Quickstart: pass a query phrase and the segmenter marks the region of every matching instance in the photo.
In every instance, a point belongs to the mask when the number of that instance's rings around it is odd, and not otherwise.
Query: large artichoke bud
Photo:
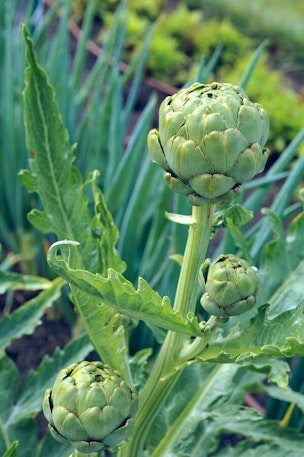
[[[80,363],[75,363],[60,371],[55,381],[53,388],[46,391],[43,403],[43,412],[49,423],[49,429],[54,438],[60,441],[69,441],[74,448],[83,453],[99,452],[104,448],[120,444],[130,436],[134,428],[134,417],[137,407],[137,392],[123,380],[118,372],[99,361],[93,362],[84,361]]]
[[[202,287],[205,292],[201,299],[201,305],[210,314],[220,317],[227,317],[241,314],[252,308],[255,303],[258,290],[259,280],[257,268],[249,265],[246,261],[233,255],[227,255],[221,254],[212,264],[208,258],[201,267],[201,274],[200,278]]]
[[[152,160],[165,170],[165,179],[168,185],[172,190],[186,195],[191,204],[199,206],[209,200],[219,204],[228,202],[235,198],[240,192],[240,185],[250,179],[263,170],[268,156],[267,150],[263,148],[266,142],[269,130],[269,123],[267,114],[261,105],[251,102],[242,88],[226,83],[219,83],[215,82],[207,85],[196,83],[165,99],[160,106],[159,115],[159,132],[155,128],[148,133],[148,148]]]

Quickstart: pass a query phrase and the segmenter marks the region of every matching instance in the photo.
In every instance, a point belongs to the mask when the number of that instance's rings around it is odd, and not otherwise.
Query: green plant
[[[276,15],[286,14],[291,42],[293,33],[297,33],[298,26],[293,26],[299,22],[292,19],[298,6],[298,14],[302,13],[302,7],[295,1],[293,7],[284,13],[282,11],[272,14],[273,5],[267,6],[267,15],[261,5],[250,6],[244,3],[241,9],[238,1],[219,7],[217,3],[210,5],[207,1],[203,6],[194,2],[179,1],[173,11],[165,8],[164,2],[154,3],[147,1],[144,7],[137,3],[129,2],[128,7],[129,11],[123,57],[127,62],[131,62],[149,26],[154,29],[150,45],[146,69],[148,74],[168,83],[179,86],[185,81],[197,80],[199,62],[207,60],[213,63],[209,76],[203,72],[200,77],[200,83],[215,79],[224,80],[237,84],[255,47],[255,41],[249,26],[245,28],[237,27],[230,19],[229,10],[233,10],[232,19],[237,15],[243,25],[249,17],[264,41],[272,38],[272,23],[282,24],[282,19],[276,19]],[[269,139],[269,148],[276,153],[281,153],[302,127],[303,105],[301,98],[290,84],[285,83],[286,75],[273,69],[274,54],[266,51],[264,56],[248,89],[249,95],[263,105],[269,114],[272,127]],[[102,43],[107,29],[113,21],[113,4],[107,5],[102,1],[98,6],[98,14],[107,27],[101,30]],[[289,74],[291,67],[281,62],[279,67]],[[293,79],[298,87],[301,81],[301,73]],[[81,2],[82,6],[78,12],[78,18],[84,14],[82,9],[86,2]],[[280,35],[280,26],[274,36],[277,44]],[[73,0],[73,10],[79,8],[79,1]],[[216,12],[217,16],[208,14],[209,8]],[[282,49],[288,41],[285,36]],[[293,45],[293,50],[297,49],[298,43]],[[274,97],[267,96],[271,90]],[[252,21],[252,16],[258,20]],[[298,40],[302,40],[299,33]],[[271,49],[269,42],[267,48]]]
[[[86,138],[91,148],[96,138],[111,138],[109,150],[118,154],[103,157],[111,176],[101,170],[103,194],[97,185],[98,172],[91,172],[84,179],[78,169],[82,162],[76,158],[82,148],[72,148],[50,85],[34,54],[31,41],[25,31],[28,62],[24,100],[28,151],[32,151],[29,171],[21,170],[20,179],[32,194],[39,196],[40,204],[31,211],[29,219],[43,233],[46,240],[58,238],[49,251],[49,263],[59,276],[53,280],[9,272],[10,262],[9,255],[0,265],[1,293],[19,290],[37,292],[35,297],[0,321],[1,365],[0,376],[1,412],[0,450],[4,456],[67,457],[73,452],[70,444],[57,442],[47,433],[40,440],[34,418],[40,412],[44,390],[52,387],[58,372],[71,364],[90,357],[94,345],[94,359],[99,358],[109,363],[119,371],[123,379],[138,389],[140,402],[135,431],[126,445],[117,452],[122,455],[142,455],[141,448],[145,440],[145,455],[160,456],[177,455],[257,455],[268,452],[277,456],[296,455],[302,443],[303,397],[300,384],[295,384],[296,372],[291,372],[291,382],[288,388],[289,365],[280,359],[303,354],[303,287],[301,281],[303,269],[303,215],[301,203],[292,204],[294,193],[303,177],[303,157],[297,158],[291,171],[286,171],[304,137],[304,130],[300,132],[265,176],[243,185],[251,194],[233,204],[217,208],[212,218],[205,206],[194,208],[192,216],[175,213],[180,211],[188,213],[190,208],[183,196],[174,195],[162,183],[159,170],[146,159],[142,139],[148,133],[141,118],[137,127],[143,134],[134,136],[122,165],[118,138],[121,107],[120,91],[107,101],[112,106],[111,131],[97,137],[88,110]],[[200,252],[203,257],[209,243],[209,255],[214,259],[219,252],[232,253],[259,267],[261,280],[257,302],[247,313],[227,319],[208,316],[198,304],[199,272],[206,272],[198,265],[198,274],[189,274],[182,265],[184,286],[179,286],[174,308],[167,297],[162,298],[155,290],[174,298],[179,267]],[[34,330],[46,309],[64,298],[62,292],[68,282],[76,310],[87,331],[50,357],[45,357],[37,369],[29,373],[24,380],[19,380],[16,365],[5,353],[11,341]],[[260,392],[269,397],[268,420],[244,404],[245,394]],[[285,181],[269,210],[263,210],[262,217],[252,220],[250,210],[258,213],[272,185],[284,177]],[[192,313],[180,312],[181,295],[191,293]],[[221,436],[228,433],[244,437],[241,443],[226,445]],[[281,402],[280,415],[274,418],[271,410],[274,402]],[[189,240],[183,261],[181,255],[187,228]],[[296,405],[294,412],[284,410],[282,401]],[[115,68],[112,89],[121,88]],[[120,237],[108,205],[112,209],[120,229]],[[296,359],[296,369],[301,372],[303,359]],[[202,251],[195,248],[197,241],[204,244]],[[138,273],[150,282],[140,279],[134,288]],[[158,380],[160,367],[166,375]],[[175,212],[167,213],[167,222],[163,214],[168,209]],[[171,347],[177,357],[172,361]],[[196,284],[193,290],[188,278]],[[104,453],[115,455],[115,449]],[[199,241],[198,233],[205,233]],[[147,333],[155,338],[144,338]],[[60,93],[58,101],[63,105]],[[174,262],[167,260],[170,254]],[[156,416],[160,402],[162,407]]]
[[[218,64],[231,65],[248,50],[252,47],[250,39],[233,27],[228,20],[222,21],[215,19],[207,22],[200,9],[190,10],[184,1],[178,2],[174,9],[167,9],[163,1],[155,2],[148,0],[144,3],[128,2],[128,17],[126,38],[123,55],[125,61],[130,62],[136,56],[141,44],[142,38],[150,27],[154,29],[151,41],[149,54],[147,60],[146,72],[154,77],[173,85],[180,85],[196,73],[196,69],[203,56],[207,61],[221,44],[221,54]],[[103,2],[98,2],[98,15],[106,26],[110,27],[114,19],[113,14],[114,9],[112,3],[107,5]],[[72,6],[76,19],[80,19],[83,15],[83,8],[87,1],[74,0]],[[103,28],[97,39],[103,43],[107,28]],[[115,8],[120,2],[114,2]]]
[[[263,105],[269,114],[271,124],[271,128],[269,138],[269,144],[273,153],[279,153],[285,149],[287,145],[295,136],[299,130],[303,127],[304,107],[300,95],[295,92],[290,83],[286,82],[283,72],[278,70],[269,71],[268,63],[269,59],[268,53],[264,51],[264,54],[259,61],[259,65],[255,69],[254,76],[247,85],[246,89],[249,95]],[[251,55],[245,57],[235,64],[234,69],[219,69],[220,78],[228,79],[238,84],[250,59]],[[268,97],[272,91],[276,95],[272,97]]]
[[[204,2],[204,8],[214,12],[221,17],[228,17],[237,25],[239,29],[263,39],[267,36],[272,41],[272,47],[279,51],[278,56],[282,53],[292,67],[297,70],[301,69],[303,62],[303,56],[304,42],[302,30],[302,22],[304,14],[304,10],[303,3],[298,0],[283,0],[280,4],[279,9],[276,0],[269,1],[266,5],[263,1],[259,0],[254,3],[244,2],[240,0],[224,1],[219,0],[211,1],[208,0]],[[202,6],[195,0],[187,0],[187,3],[193,6]],[[288,52],[289,56],[285,56]],[[295,62],[298,58],[298,63]]]
[[[264,147],[269,131],[269,123],[267,114],[261,105],[255,104],[250,101],[241,87],[213,82],[208,85],[196,83],[185,89],[180,90],[177,94],[164,100],[160,107],[159,121],[160,125],[159,130],[154,129],[149,132],[148,139],[149,150],[152,160],[165,170],[165,179],[169,187],[174,191],[186,195],[191,204],[200,206],[204,202],[227,203],[236,197],[241,185],[263,170],[269,153]]]
[[[116,251],[118,233],[92,173],[85,184],[92,189],[94,203],[91,214],[83,183],[71,164],[75,152],[69,146],[67,133],[63,125],[53,91],[33,52],[32,44],[25,32],[29,65],[26,75],[25,108],[27,148],[37,153],[30,160],[30,171],[21,173],[22,182],[39,194],[43,212],[33,211],[31,218],[39,228],[45,228],[48,219],[49,230],[55,232],[59,240],[49,249],[48,261],[56,273],[64,279],[56,279],[61,284],[68,281],[73,301],[97,353],[102,360],[120,372],[123,379],[135,386],[139,393],[139,407],[135,419],[135,431],[127,442],[118,451],[118,455],[133,456],[198,455],[221,455],[221,434],[227,432],[244,436],[242,443],[223,449],[234,456],[248,451],[257,456],[262,450],[283,455],[289,452],[296,454],[304,436],[279,421],[267,420],[243,403],[244,393],[264,388],[270,396],[295,402],[303,410],[303,395],[288,388],[288,365],[279,358],[304,354],[303,315],[303,287],[300,279],[303,266],[303,212],[298,209],[285,234],[280,214],[288,209],[295,189],[302,177],[303,158],[299,159],[285,182],[284,203],[279,194],[272,211],[265,211],[265,216],[244,231],[238,228],[249,221],[251,215],[238,203],[218,207],[211,201],[193,207],[192,215],[168,214],[169,221],[188,226],[189,235],[181,266],[179,281],[173,306],[167,296],[163,298],[140,277],[137,289],[124,275],[125,265]],[[224,237],[226,248],[230,242],[238,253],[259,267],[261,282],[257,304],[245,313],[228,319],[200,314],[196,307],[199,289],[199,272],[210,242],[210,236],[220,229],[229,234],[230,240]],[[142,320],[154,331],[161,348],[153,357],[153,370],[149,366],[150,348],[129,355],[129,343],[135,318]],[[270,170],[251,197],[252,207],[266,196],[268,183],[277,179],[275,170]],[[285,166],[292,159],[298,142],[304,139],[301,131],[298,139],[283,157]],[[69,455],[69,450],[59,443],[56,455]],[[51,187],[57,188],[55,201],[43,190]],[[76,205],[78,218],[66,217]],[[42,445],[46,456],[50,442],[47,437]],[[45,169],[54,171],[53,180]],[[261,245],[260,229],[265,237]],[[265,377],[271,384],[264,387]],[[270,237],[274,227],[276,238]],[[65,210],[58,211],[59,202]],[[64,170],[65,180],[59,179]],[[80,230],[79,222],[85,226]]]
[[[221,317],[226,317],[238,315],[250,310],[255,304],[258,291],[259,281],[258,271],[256,267],[251,266],[244,260],[232,255],[225,255],[221,254],[211,263],[209,258],[202,264],[200,272],[200,281],[204,293],[200,301],[202,306],[209,314]]]
[[[69,34],[70,0],[61,0],[48,10],[38,23],[30,28],[41,58],[47,68],[50,79],[56,90],[63,119],[73,143],[78,144],[77,165],[83,175],[87,175],[91,167],[99,169],[98,181],[106,188],[104,195],[118,226],[122,225],[125,215],[121,208],[129,207],[135,187],[140,185],[137,179],[135,163],[144,160],[142,151],[151,123],[156,99],[152,95],[137,122],[133,122],[143,69],[147,55],[149,36],[145,39],[141,50],[126,73],[120,74],[119,65],[126,29],[127,18],[124,4],[117,11],[111,29],[109,29],[103,45],[103,51],[93,64],[88,63],[86,46],[92,27],[96,4],[93,0],[87,9],[83,23],[82,34],[77,43],[74,53],[70,53],[71,39]],[[17,2],[6,0],[0,4],[2,34],[4,38],[5,48],[0,58],[4,60],[3,65],[1,92],[2,115],[0,119],[1,125],[1,167],[0,194],[1,202],[0,217],[1,227],[0,240],[5,253],[11,252],[10,261],[25,273],[52,277],[52,273],[46,264],[44,253],[48,248],[49,238],[42,239],[39,232],[29,222],[26,215],[36,203],[34,195],[27,194],[15,178],[19,170],[26,167],[27,159],[27,152],[24,146],[24,132],[21,95],[23,82],[24,58],[24,48],[20,28],[15,41],[10,38],[14,35],[14,17]],[[31,17],[35,2],[28,2],[24,17],[25,22],[32,24]],[[159,179],[155,173],[150,175],[151,187]],[[142,238],[143,225],[136,227],[139,234],[138,243]],[[124,232],[130,228],[124,221]],[[129,268],[132,269],[132,261],[130,257]],[[118,181],[120,190],[116,192]],[[10,161],[7,167],[7,160],[9,155]],[[57,65],[59,58],[62,65]],[[115,151],[114,155],[108,152]]]
[[[53,388],[46,391],[43,404],[43,411],[48,420],[52,436],[59,441],[67,442],[81,452],[86,453],[98,452],[105,448],[120,444],[128,438],[134,430],[134,417],[137,407],[137,394],[135,389],[124,382],[119,373],[99,361],[93,362],[86,362],[75,363],[60,371],[55,381]]]

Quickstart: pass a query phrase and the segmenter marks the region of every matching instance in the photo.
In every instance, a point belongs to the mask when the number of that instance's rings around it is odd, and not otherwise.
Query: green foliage
[[[4,355],[0,358],[1,395],[0,393],[2,407],[0,417],[1,426],[0,443],[0,453],[11,452],[16,449],[15,455],[19,457],[38,456],[44,456],[44,453],[40,453],[40,449],[38,445],[38,429],[34,418],[41,409],[42,400],[46,388],[51,386],[54,381],[57,371],[61,369],[68,364],[83,358],[90,352],[91,346],[86,335],[70,343],[64,350],[57,350],[53,358],[45,357],[37,369],[37,370],[30,372],[21,385],[19,385],[18,369],[11,359]],[[70,455],[61,453],[60,447],[56,446],[60,455]],[[15,332],[15,339],[21,335],[17,332]],[[15,440],[19,442],[18,447],[14,445]]]
[[[74,295],[77,295],[77,289],[83,291],[88,303],[88,296],[97,297],[96,303],[91,307],[87,308],[86,313],[91,316],[94,314],[94,320],[99,321],[99,316],[95,314],[96,304],[101,301],[113,308],[121,314],[125,314],[134,319],[142,319],[149,325],[154,325],[168,330],[177,331],[190,335],[200,335],[201,332],[195,317],[189,314],[188,319],[184,320],[178,312],[173,312],[168,297],[161,298],[148,284],[143,278],[138,278],[138,289],[134,288],[131,283],[113,269],[108,268],[107,276],[95,275],[88,271],[79,269],[79,256],[72,251],[75,250],[75,244],[68,241],[54,243],[49,251],[48,261],[52,267],[58,274],[69,282],[74,291]],[[63,252],[66,246],[68,249],[68,253]],[[59,249],[60,255],[56,254]]]
[[[3,317],[0,322],[0,354],[4,354],[4,351],[13,340],[27,334],[31,334],[35,328],[40,323],[40,319],[44,313],[45,309],[52,306],[52,305],[60,296],[61,289],[64,283],[58,277],[54,282],[50,282],[47,289],[39,294],[38,296],[30,300],[23,306],[19,308],[12,314]],[[22,275],[19,279],[19,284],[22,279]]]
[[[155,3],[153,12],[150,1],[142,8],[131,2],[128,6],[128,17],[123,57],[128,62],[132,61],[147,30],[153,25],[153,33],[146,68],[148,74],[174,85],[182,86],[186,80],[195,79],[201,59],[208,61],[220,47],[220,52],[211,71],[216,75],[212,79],[223,80],[238,84],[254,48],[255,44],[249,25],[254,23],[256,27],[255,32],[260,30],[263,39],[273,36],[276,42],[282,38],[281,25],[284,22],[284,38],[281,45],[283,49],[288,42],[293,43],[293,50],[298,48],[299,40],[303,43],[302,36],[297,31],[298,20],[291,20],[297,9],[299,14],[303,14],[301,8],[295,3],[292,9],[285,13],[271,4],[266,9],[260,5],[249,6],[236,0],[233,4],[224,2],[223,9],[221,3],[199,5],[194,2],[179,2],[173,10],[167,10],[162,2]],[[248,88],[248,95],[263,105],[269,114],[271,122],[271,130],[268,144],[271,151],[280,154],[301,128],[304,110],[302,101],[290,84],[286,83],[283,73],[270,68],[269,61],[270,54],[266,54],[259,64]],[[113,4],[107,6],[102,2],[98,9],[99,14],[107,27],[101,30],[101,40],[103,43],[107,28],[113,23]],[[230,21],[230,17],[239,19],[238,27]],[[209,14],[209,7],[217,12],[217,18]],[[72,9],[79,9],[78,0],[74,0]],[[250,16],[250,24],[244,28],[244,25]],[[283,22],[281,15],[290,19]],[[201,79],[205,82],[206,74]],[[269,92],[274,95],[269,98]],[[251,17],[257,18],[254,22]]]
[[[304,12],[303,3],[299,0],[284,0],[280,2],[279,7],[276,0],[271,0],[266,3],[261,0],[252,3],[239,0],[214,0],[208,0],[204,2],[204,7],[207,8],[221,16],[229,17],[242,30],[263,39],[266,37],[272,41],[272,45],[286,52],[292,51],[293,55],[291,59],[298,58],[303,61],[304,40],[302,30],[302,24]],[[187,0],[187,3],[193,6],[200,6],[196,0]]]
[[[124,378],[136,385],[139,392],[140,406],[135,435],[118,452],[119,457],[243,455],[296,455],[303,442],[299,422],[291,422],[288,429],[285,414],[267,419],[243,404],[245,394],[259,392],[278,402],[293,402],[302,419],[304,399],[299,386],[288,382],[289,365],[280,358],[304,355],[303,312],[303,233],[304,221],[301,203],[292,207],[294,192],[303,178],[303,156],[295,160],[296,152],[304,137],[302,129],[265,176],[251,183],[251,195],[245,201],[246,211],[239,202],[215,213],[214,217],[198,220],[199,209],[192,216],[170,213],[166,222],[164,210],[188,212],[189,208],[180,198],[172,200],[157,171],[146,159],[145,143],[155,101],[151,99],[125,144],[126,136],[147,53],[147,42],[127,78],[120,75],[116,65],[108,65],[109,57],[120,60],[126,28],[123,9],[118,12],[105,47],[105,54],[97,60],[87,79],[82,79],[85,57],[85,39],[79,43],[71,78],[68,71],[66,49],[58,44],[66,43],[68,9],[59,22],[59,40],[46,47],[43,43],[43,31],[36,36],[39,52],[44,60],[60,50],[63,64],[60,70],[49,62],[49,78],[38,62],[28,32],[24,29],[28,65],[25,79],[24,104],[26,143],[30,153],[29,171],[22,170],[20,178],[33,197],[29,220],[47,239],[58,240],[49,250],[48,261],[55,274],[61,276],[52,280],[38,276],[8,272],[4,261],[0,273],[0,291],[10,293],[15,289],[35,292],[35,297],[0,321],[0,405],[0,451],[4,456],[27,457],[69,457],[72,451],[70,447],[56,442],[47,434],[40,439],[35,418],[40,411],[44,390],[50,387],[58,371],[75,361],[83,360],[94,349],[94,355],[118,369]],[[185,290],[191,276],[198,282],[193,270],[187,270],[187,262],[194,257],[200,259],[195,249],[181,256],[186,231],[178,230],[174,222],[188,225],[189,238],[195,239],[198,232],[209,244],[209,235],[222,230],[227,234],[213,245],[210,254],[215,256],[218,249],[243,255],[260,267],[262,289],[258,306],[246,314],[224,321],[185,311],[197,303],[196,286],[184,293],[180,285],[174,298],[179,267],[168,260],[169,256],[180,260]],[[34,331],[46,309],[59,301],[67,281],[72,299],[86,332],[50,357],[45,357],[36,369],[20,381],[16,364],[4,353],[12,341]],[[250,216],[260,210],[272,184],[283,177],[285,181],[268,210],[264,210],[258,219]],[[86,13],[84,29],[88,34],[94,10],[93,1]],[[243,439],[234,445],[223,443],[222,436],[228,434]],[[151,338],[147,349],[146,326],[152,329],[157,340]],[[143,5],[147,14],[154,14],[149,1]],[[124,91],[128,79],[131,88],[126,96]],[[289,224],[282,219],[286,213],[290,218]],[[254,65],[250,65],[248,73],[250,78]],[[285,172],[293,160],[291,172]],[[194,232],[199,224],[204,230]]]
[[[14,14],[16,7],[16,1],[4,1],[0,2],[0,34],[1,38],[0,51],[0,64],[1,68],[0,81],[0,99],[1,103],[0,114],[0,223],[1,227],[0,238],[0,243],[4,243],[11,251],[20,253],[24,260],[28,260],[26,236],[22,240],[22,235],[30,228],[26,220],[26,213],[29,208],[29,199],[23,188],[18,183],[15,178],[19,169],[25,166],[27,159],[24,137],[24,130],[22,114],[22,99],[21,94],[23,86],[24,48],[21,38],[20,30],[14,30]],[[28,14],[32,7],[33,2],[29,1],[24,14]],[[10,166],[7,166],[8,160]]]
[[[291,85],[284,80],[284,74],[280,71],[269,70],[268,62],[269,56],[265,52],[255,70],[254,75],[246,89],[248,95],[264,106],[269,115],[270,121],[270,133],[268,142],[271,152],[280,152],[284,150],[289,143],[303,126],[304,110],[304,106],[298,94],[296,94]],[[227,79],[235,84],[239,82],[251,56],[247,56],[235,64],[233,69],[222,68],[219,72],[221,79]],[[275,95],[269,98],[269,93],[273,93]]]
[[[25,32],[29,62],[26,79],[27,87],[24,93],[27,140],[28,145],[35,144],[37,154],[30,159],[31,170],[23,174],[26,183],[36,183],[29,188],[39,194],[45,216],[33,219],[43,232],[46,227],[44,217],[49,217],[48,229],[64,239],[55,243],[49,250],[48,261],[56,273],[69,283],[72,298],[96,351],[104,362],[113,364],[127,380],[134,376],[140,392],[140,410],[137,427],[145,423],[140,417],[153,400],[157,406],[161,400],[162,390],[174,380],[171,397],[158,414],[150,419],[159,426],[153,426],[146,443],[146,454],[152,456],[185,455],[210,455],[220,449],[222,433],[238,434],[245,438],[243,444],[235,447],[236,453],[254,443],[272,450],[275,445],[282,454],[287,449],[295,450],[303,438],[296,429],[282,429],[277,420],[266,420],[250,408],[243,406],[244,394],[261,386],[266,377],[270,383],[277,383],[277,388],[267,390],[268,395],[294,402],[303,408],[303,396],[289,390],[289,396],[285,394],[288,381],[288,365],[275,358],[304,355],[303,310],[303,285],[300,280],[303,266],[303,212],[294,218],[286,233],[279,217],[280,211],[289,206],[293,193],[289,187],[282,209],[274,203],[272,211],[266,211],[262,223],[253,219],[254,230],[247,232],[241,228],[246,227],[251,215],[239,205],[231,205],[215,215],[211,222],[215,227],[229,229],[241,246],[248,246],[248,255],[256,258],[262,273],[262,292],[258,306],[243,316],[230,318],[228,322],[219,320],[197,323],[196,317],[190,314],[183,316],[183,302],[178,309],[167,297],[162,298],[143,279],[139,278],[137,290],[124,275],[125,266],[116,250],[118,231],[92,173],[84,183],[71,165],[70,147],[53,91],[33,52],[32,44]],[[136,319],[144,321],[159,336],[158,326],[169,331],[161,348],[159,362],[165,376],[156,382],[151,374],[146,382],[148,366],[146,362],[150,352],[138,353],[129,366],[129,337]],[[145,188],[139,179],[137,189],[137,199],[129,201],[131,214],[139,214],[143,204],[140,190]],[[69,210],[79,201],[78,213],[86,220],[86,231],[78,230],[78,221]],[[267,224],[265,244],[257,252],[256,235],[263,225]],[[59,172],[46,173],[41,169],[46,165],[56,171],[57,161],[67,172],[67,186]],[[301,179],[301,173],[296,174],[302,165],[300,159],[286,183],[292,182],[295,187]],[[169,220],[196,226],[191,218],[171,214]],[[260,202],[267,194],[268,179],[266,175],[264,186],[253,193]],[[134,445],[138,455],[144,433],[135,432]],[[121,448],[120,455],[132,455],[132,438],[130,444]],[[43,189],[58,188],[56,202]],[[283,157],[285,166],[295,153],[295,148]],[[278,279],[273,273],[277,265],[285,265]],[[167,359],[169,348],[176,353],[173,364]],[[65,211],[70,215],[66,227],[60,222]],[[45,120],[45,107],[54,118],[51,124]],[[52,140],[51,125],[57,125],[58,136]],[[87,191],[91,188],[94,205],[90,205]],[[143,161],[143,179],[150,176]],[[39,99],[44,109],[33,109]],[[64,201],[63,212],[57,210],[60,201]],[[129,229],[122,224],[125,241]],[[273,228],[275,233],[275,239],[268,238]],[[76,174],[77,179],[69,179],[69,173]],[[42,125],[42,130],[32,128],[35,124]],[[187,381],[187,393],[183,396],[184,386]],[[278,281],[284,284],[278,293]],[[159,217],[154,222],[159,229]],[[71,185],[76,196],[69,192]],[[133,224],[131,215],[127,222]],[[270,169],[270,177],[276,174]],[[140,367],[139,360],[145,360]]]
[[[172,85],[181,85],[193,75],[202,57],[209,59],[219,44],[223,46],[220,63],[231,65],[251,47],[250,39],[233,27],[228,20],[222,21],[215,19],[207,22],[200,9],[190,10],[184,2],[180,2],[172,9],[165,9],[163,1],[154,2],[148,0],[144,3],[128,2],[128,16],[126,36],[123,55],[126,61],[130,62],[138,52],[142,39],[149,29],[153,26],[153,35],[146,67],[147,72],[155,77]],[[107,4],[98,1],[98,14],[107,27],[102,29],[99,38],[103,42],[107,33],[107,29],[113,22],[113,4]],[[82,8],[87,2],[74,0],[72,6],[76,19],[83,17]]]

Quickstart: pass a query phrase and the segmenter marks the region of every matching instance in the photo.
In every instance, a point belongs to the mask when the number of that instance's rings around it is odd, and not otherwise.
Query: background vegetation
[[[43,391],[50,381],[48,374],[73,360],[85,357],[92,348],[78,321],[63,283],[55,280],[46,262],[46,252],[55,237],[35,228],[32,209],[42,209],[37,195],[24,190],[17,178],[20,171],[28,167],[28,152],[25,143],[22,96],[24,84],[25,53],[20,24],[27,22],[41,64],[48,72],[71,143],[78,143],[75,161],[84,182],[92,170],[97,169],[100,176],[94,175],[104,193],[105,200],[120,231],[118,250],[121,258],[128,263],[127,276],[133,283],[139,274],[161,293],[172,294],[175,287],[177,267],[169,258],[170,254],[182,252],[185,231],[183,227],[175,227],[163,218],[164,210],[186,212],[190,210],[181,199],[174,199],[163,184],[161,173],[149,163],[145,148],[146,134],[155,123],[157,105],[166,94],[195,79],[205,82],[217,79],[242,84],[253,99],[263,104],[270,115],[271,128],[269,146],[273,155],[265,181],[253,183],[253,189],[259,187],[246,202],[248,208],[258,211],[265,205],[285,221],[302,209],[296,190],[303,179],[304,108],[303,103],[303,34],[297,32],[304,16],[302,1],[280,2],[280,9],[263,2],[211,1],[197,2],[129,1],[127,9],[119,9],[116,1],[94,1],[64,0],[56,2],[28,1],[21,6],[17,0],[3,0],[0,4],[0,58],[1,64],[0,91],[0,241],[2,248],[0,262],[1,319],[0,324],[2,385],[11,386],[9,401],[27,414],[16,416],[13,408],[8,418],[16,417],[16,423],[10,423],[7,417],[1,417],[2,423],[8,423],[11,437],[26,434],[27,426],[35,430]],[[245,239],[232,232],[224,239],[218,234],[217,243],[227,250],[235,249],[235,239],[244,249],[251,245],[257,232],[260,245],[255,248],[258,254],[263,243],[272,239],[272,226],[277,234],[282,234],[280,223],[273,220],[255,225],[255,230],[245,230]],[[69,345],[62,352],[56,351],[52,358],[32,359],[21,373],[22,381],[30,368],[35,368],[19,392],[18,351],[24,344],[20,337],[27,338],[28,351],[36,352],[39,345],[52,352],[55,346],[62,346],[71,338]],[[133,351],[157,344],[157,340],[145,326],[139,325],[130,339]],[[282,420],[290,403],[273,397],[267,403],[266,411],[269,417]],[[291,361],[291,386],[298,392],[303,391],[303,359]],[[289,422],[303,432],[303,411],[297,405]],[[54,321],[64,322],[64,332],[54,334],[52,344],[47,333]],[[47,438],[39,452],[45,457],[55,452]],[[96,53],[86,51],[88,38],[94,40]],[[30,452],[34,443],[29,442],[23,453]],[[100,236],[100,227],[95,219],[96,236]],[[86,194],[92,210],[94,199]],[[284,22],[276,22],[284,10]],[[31,192],[33,183],[28,179],[27,186]],[[45,331],[38,339],[37,328]],[[42,319],[46,326],[38,327]],[[82,35],[73,33],[82,29]]]

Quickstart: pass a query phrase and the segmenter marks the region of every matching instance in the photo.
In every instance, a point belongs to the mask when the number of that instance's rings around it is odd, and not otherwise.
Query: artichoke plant
[[[241,314],[252,308],[256,301],[259,283],[258,268],[251,266],[244,260],[234,255],[226,255],[222,254],[211,263],[209,258],[204,262],[201,268],[201,272],[200,280],[204,293],[201,299],[201,304],[204,309],[212,315],[220,317],[227,317]]]
[[[115,370],[99,361],[93,362],[84,361],[80,363],[75,363],[60,371],[55,381],[53,388],[46,391],[43,403],[43,412],[49,423],[49,429],[54,438],[60,441],[69,441],[74,448],[83,453],[99,452],[105,448],[120,444],[130,436],[134,428],[134,417],[137,407],[137,394],[134,388],[128,385]]]
[[[214,82],[208,85],[196,83],[165,99],[160,106],[159,115],[159,131],[154,129],[149,132],[148,139],[148,148],[152,160],[165,170],[165,179],[168,185],[172,190],[186,195],[191,204],[199,206],[210,200],[218,204],[229,202],[239,194],[241,189],[241,184],[249,180],[264,169],[268,154],[264,146],[266,142],[269,130],[269,123],[267,114],[261,105],[251,102],[242,88],[228,83]]]

